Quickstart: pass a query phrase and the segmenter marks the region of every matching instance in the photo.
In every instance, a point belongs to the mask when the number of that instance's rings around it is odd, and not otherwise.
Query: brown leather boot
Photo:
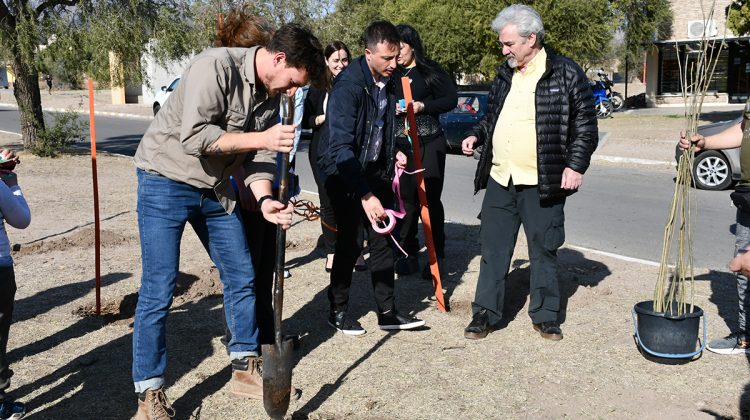
[[[230,389],[233,394],[246,398],[263,399],[262,359],[261,357],[249,356],[242,359],[232,360],[232,377],[230,381]]]
[[[232,377],[230,381],[230,391],[234,394],[241,397],[256,399],[263,399],[262,357],[247,356],[245,358],[232,361]],[[293,401],[299,399],[299,392],[293,385],[290,391],[290,399]]]
[[[135,417],[135,420],[168,420],[175,416],[175,412],[168,401],[163,388],[152,390],[150,389],[143,393],[139,394],[138,403],[138,410]]]

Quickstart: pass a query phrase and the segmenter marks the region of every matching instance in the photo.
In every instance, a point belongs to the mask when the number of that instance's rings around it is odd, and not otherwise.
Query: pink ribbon
[[[406,171],[396,165],[394,178],[392,182],[392,189],[398,202],[399,212],[391,209],[385,209],[386,218],[386,222],[378,222],[372,224],[373,230],[382,235],[389,235],[398,248],[404,255],[408,256],[407,252],[403,250],[398,241],[393,237],[392,233],[395,228],[397,218],[402,220],[405,215],[404,205],[403,200],[400,194],[400,176],[405,173],[411,175],[424,171],[424,169],[419,169],[412,172]]]

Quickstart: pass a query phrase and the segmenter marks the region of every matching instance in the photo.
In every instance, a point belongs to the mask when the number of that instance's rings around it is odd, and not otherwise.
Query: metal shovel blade
[[[280,348],[275,344],[262,345],[263,359],[263,399],[264,407],[268,415],[273,419],[283,419],[288,409],[290,401],[292,384],[293,340],[289,339],[282,342]]]

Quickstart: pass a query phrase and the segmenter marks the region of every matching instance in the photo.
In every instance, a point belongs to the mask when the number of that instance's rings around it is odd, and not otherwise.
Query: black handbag
[[[431,115],[420,114],[416,116],[416,122],[418,135],[420,139],[438,134],[441,130],[440,123]],[[406,114],[397,115],[395,126],[396,130],[394,134],[398,137],[407,137],[407,134],[405,130],[405,126]]]

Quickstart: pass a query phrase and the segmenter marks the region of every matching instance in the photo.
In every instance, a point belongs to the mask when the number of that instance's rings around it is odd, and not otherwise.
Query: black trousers
[[[503,187],[490,177],[481,210],[481,253],[480,272],[473,304],[473,312],[477,313],[482,309],[488,309],[490,322],[494,324],[501,320],[504,302],[505,282],[507,276],[521,223],[527,238],[530,263],[530,294],[529,315],[534,323],[556,321],[560,310],[560,296],[557,269],[557,250],[564,242],[564,199],[554,203],[540,203],[537,186],[516,186],[509,182],[509,187]]]
[[[238,201],[236,211],[241,211],[243,223],[255,275],[254,281],[256,298],[256,321],[259,331],[259,344],[273,344],[275,340],[273,304],[273,282],[275,267],[276,245],[276,225],[265,220],[260,211],[252,211],[241,208]],[[231,340],[232,335],[225,322],[225,333],[221,340],[229,354],[228,344]]]
[[[444,209],[441,198],[444,182],[447,145],[444,137],[440,135],[430,139],[421,146],[422,162],[424,170],[425,187],[433,238],[438,258],[444,258],[445,252],[445,237],[444,228],[445,218]],[[399,233],[401,247],[410,255],[417,255],[420,248],[419,241],[417,237],[421,207],[419,202],[417,176],[404,174],[400,180],[400,191],[404,204],[405,215],[400,224]],[[415,168],[414,161],[410,159],[407,164],[407,171],[412,172]]]
[[[9,388],[13,372],[9,367],[7,359],[7,347],[10,325],[11,325],[16,289],[14,270],[13,266],[0,267],[0,402],[5,401],[5,390]]]
[[[347,192],[341,179],[337,176],[331,176],[326,181],[326,188],[330,197],[338,227],[335,245],[335,253],[328,292],[331,311],[344,311],[348,310],[349,290],[351,285],[353,267],[362,250],[361,241],[358,237],[364,226],[368,236],[369,255],[368,266],[371,272],[371,279],[378,312],[385,312],[394,309],[394,283],[393,250],[390,237],[375,232],[365,214],[360,199]],[[382,178],[379,173],[373,173],[368,178],[368,183],[373,193],[381,202],[385,208],[393,208],[393,194],[390,183]]]
[[[319,141],[317,137],[313,137],[308,152],[309,159],[314,179],[318,189],[320,205],[319,207],[322,233],[324,250],[328,254],[333,254],[335,250],[336,234],[337,224],[329,195],[327,190],[323,184],[322,178],[318,167],[317,160],[319,154],[318,149],[318,143]]]

